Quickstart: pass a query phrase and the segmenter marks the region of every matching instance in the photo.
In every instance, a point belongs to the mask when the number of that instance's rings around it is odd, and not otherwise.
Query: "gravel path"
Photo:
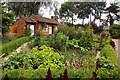
[[[115,51],[116,50],[119,63],[119,69],[120,67],[120,40],[116,39],[112,39],[115,43],[116,47]]]
[[[16,54],[12,52],[10,55],[8,55],[2,59],[0,59],[0,68],[2,66],[1,62],[9,62],[9,58],[10,56],[14,56]],[[19,53],[22,49],[23,48],[30,42],[27,42],[25,43],[16,49],[16,52]],[[0,58],[3,56],[5,55],[1,55]]]

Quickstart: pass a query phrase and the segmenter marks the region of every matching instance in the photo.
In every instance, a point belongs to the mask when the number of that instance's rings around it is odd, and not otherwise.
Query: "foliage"
[[[15,80],[24,79],[38,79],[45,78],[45,76],[47,72],[47,70],[43,68],[35,70],[32,70],[28,69],[30,70],[20,69],[8,70],[4,71],[2,75],[3,77],[4,78],[7,73],[9,75],[7,76],[11,79],[17,79]]]
[[[49,12],[50,11],[55,11],[53,7],[56,7],[58,6],[58,2],[56,1],[51,1],[53,0],[46,1],[42,0],[39,2],[37,2],[33,0],[30,2],[9,2],[9,9],[13,9],[12,10],[15,14],[17,16],[23,15],[26,16],[31,16],[33,14],[37,15],[38,14],[42,16],[44,15],[44,12],[42,11],[43,7],[45,10],[46,8],[50,8]],[[41,8],[42,6],[42,10]],[[54,8],[56,9],[58,8]]]
[[[33,14],[38,14],[38,12],[39,8],[42,3],[43,2],[38,2],[32,1],[34,2],[9,2],[9,9],[13,9],[12,10],[15,14],[17,16],[24,15],[25,16],[29,16]],[[46,4],[47,4],[47,3],[46,2]],[[33,6],[34,6],[34,7],[33,8]]]
[[[59,3],[60,2],[54,1],[53,5],[55,9],[54,9],[53,13],[54,11],[55,16],[55,20],[58,21],[59,17],[59,10],[58,7]]]
[[[101,13],[103,9],[104,11],[105,6],[105,2],[66,2],[62,4],[59,13],[60,11],[60,17],[64,19],[68,22],[69,20],[72,21],[73,24],[73,20],[74,21],[76,20],[72,17],[76,15],[77,17],[78,18],[83,19],[82,25],[83,23],[84,25],[84,20],[85,18],[89,18],[91,14],[95,16],[95,19],[98,17],[96,16],[101,17]]]
[[[22,79],[42,79],[47,77],[45,75],[47,74],[47,70],[43,68],[40,69],[32,70],[30,70],[18,69],[5,71],[3,72],[2,77],[4,78],[7,73],[9,75],[7,76],[11,79],[17,79],[15,80]],[[68,69],[67,73],[68,71],[68,78],[79,78],[80,79],[88,78],[92,77],[84,74],[86,74],[84,70],[72,69]],[[51,71],[52,77],[56,79],[60,77],[60,74],[64,72],[64,69],[59,69],[61,70],[56,69],[52,69]],[[90,71],[86,71],[88,75],[89,72]]]
[[[59,69],[64,68],[64,64],[62,62],[64,58],[65,57],[61,55],[61,56],[57,53],[53,51],[53,49],[44,45],[43,46],[39,48],[42,50],[38,50],[38,47],[37,46],[35,47],[31,50],[29,48],[25,47],[20,53],[15,55],[14,57],[10,57],[10,61],[9,63],[5,63],[3,67],[3,69],[9,69],[13,70],[14,69],[18,69],[22,68],[27,70],[28,69],[38,69],[45,68],[46,70],[50,67],[52,69],[56,69],[54,68]]]
[[[99,77],[99,78],[103,79],[104,78],[116,78],[114,79],[118,78],[118,65],[117,54],[116,53],[110,44],[106,44],[101,51],[100,58],[100,68],[99,68],[97,73]]]
[[[56,49],[63,50],[67,47],[67,42],[69,38],[69,37],[62,33],[57,33],[56,37],[55,38],[55,44],[56,44],[54,48]]]
[[[64,27],[60,29],[59,28],[59,32],[63,33],[64,34],[69,37],[70,40],[74,38],[77,39],[79,39],[82,35],[83,33],[84,35],[84,31],[83,28],[79,27],[80,28],[76,28],[73,26],[74,27],[70,27],[66,25],[64,25]]]
[[[110,26],[110,33],[112,38],[115,38],[119,39],[120,37],[120,25],[116,24],[114,24]]]
[[[117,66],[118,66],[118,64],[117,55],[115,51],[110,44],[106,44],[101,51],[101,58],[103,56],[107,59],[111,61],[109,62],[111,62]],[[111,56],[112,56],[112,57],[111,58]]]
[[[61,56],[57,53],[53,51],[53,49],[44,45],[40,48],[43,50],[37,52],[36,50],[36,53],[32,53],[35,54],[37,56],[34,61],[36,61],[34,63],[40,67],[38,68],[47,68],[48,70],[49,67],[53,69],[55,69],[53,68],[59,69],[64,67],[64,63],[63,65],[62,61],[64,58],[64,56]],[[34,50],[33,49],[33,51],[34,51]]]
[[[30,31],[30,27],[29,29],[27,25],[25,25],[25,31],[24,35],[26,36],[30,36],[31,32]]]
[[[18,38],[18,37],[14,35],[15,36],[8,36],[6,35],[2,37],[2,44],[7,43]]]
[[[100,46],[101,50],[106,44],[110,44],[111,40],[112,40],[108,32],[103,32],[101,33]]]
[[[39,36],[35,38],[34,42],[33,43],[34,46],[38,46],[39,47],[43,45],[49,46],[54,48],[55,49],[61,50],[65,48],[66,44],[67,36],[62,33],[58,33],[54,36],[40,36],[39,38]]]
[[[3,3],[2,4],[2,33],[4,34],[9,31],[8,26],[14,24],[15,23],[14,14],[13,12],[9,12],[11,11],[6,9],[8,9],[6,2],[5,2]]]
[[[72,47],[77,48],[81,50],[82,52],[87,51],[89,50],[84,48],[86,47],[84,47],[79,45],[80,41],[80,40],[79,40],[74,39],[70,40],[68,44],[70,44],[70,46],[74,46]]]
[[[22,44],[32,39],[30,38],[32,37],[21,37],[23,38],[19,38],[15,40],[11,41],[0,46],[0,51],[2,51],[2,55],[4,52],[6,55],[10,53],[8,52],[11,52],[17,48]]]
[[[115,20],[119,21],[120,19],[119,20],[120,16],[118,13],[120,12],[120,10],[118,4],[119,3],[111,3],[109,7],[106,8],[106,12],[107,10],[109,14],[108,13],[108,17],[107,15],[110,25],[113,25]],[[114,13],[114,17],[113,15]]]
[[[98,34],[100,34],[103,30],[103,26],[99,26],[99,28],[93,20],[91,23],[91,24],[93,28],[93,33]]]
[[[66,21],[67,23],[71,17],[73,19],[71,20],[73,25],[74,18],[73,20],[74,17],[73,17],[76,13],[75,14],[76,10],[72,2],[66,2],[62,4],[60,10],[59,9],[60,14],[60,18]],[[71,22],[70,21],[70,23],[71,23]]]

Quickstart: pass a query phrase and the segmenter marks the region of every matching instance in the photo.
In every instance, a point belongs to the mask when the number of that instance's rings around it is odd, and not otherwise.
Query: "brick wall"
[[[25,18],[19,17],[21,18],[17,21],[16,26],[17,24],[17,33],[20,34],[24,34],[25,27],[26,23],[24,19]]]

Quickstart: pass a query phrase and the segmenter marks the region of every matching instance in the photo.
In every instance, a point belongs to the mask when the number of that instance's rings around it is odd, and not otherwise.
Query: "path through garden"
[[[14,56],[15,54],[10,53],[12,54],[8,55],[2,59],[0,59],[0,61],[1,62],[9,62],[9,58],[10,56]],[[19,53],[23,47],[24,47],[30,42],[27,42],[25,43],[16,49],[16,52]],[[0,56],[0,58],[3,56],[4,56],[4,54]],[[0,63],[0,67],[3,65]]]
[[[119,69],[120,67],[120,40],[116,39],[112,39],[115,43],[116,47],[115,50],[116,50],[119,63]]]

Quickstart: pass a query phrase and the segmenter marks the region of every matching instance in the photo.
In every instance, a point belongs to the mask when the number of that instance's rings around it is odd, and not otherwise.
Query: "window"
[[[42,29],[46,32],[48,32],[48,25],[45,25],[44,29]]]

